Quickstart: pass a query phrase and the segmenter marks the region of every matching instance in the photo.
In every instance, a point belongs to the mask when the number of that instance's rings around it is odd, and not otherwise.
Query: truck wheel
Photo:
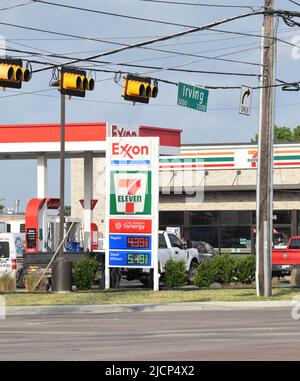
[[[292,270],[291,275],[291,279],[290,284],[293,286],[300,286],[300,269],[298,268],[296,268]]]
[[[197,273],[198,267],[199,266],[198,262],[194,261],[192,261],[188,274],[188,282],[189,284],[193,284],[193,281]]]

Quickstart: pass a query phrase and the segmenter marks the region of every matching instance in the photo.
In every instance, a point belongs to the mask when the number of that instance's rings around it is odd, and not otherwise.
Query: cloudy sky
[[[177,86],[159,82],[159,95],[147,105],[133,105],[122,98],[122,82],[114,83],[114,74],[98,72],[95,92],[88,92],[84,100],[73,99],[67,102],[67,122],[90,122],[99,121],[114,122],[127,126],[148,125],[183,129],[183,143],[218,143],[249,142],[258,130],[258,115],[259,91],[254,91],[251,116],[239,115],[240,90],[210,90],[207,113],[200,112],[177,106]],[[36,60],[61,63],[66,60],[42,56],[50,53],[61,54],[72,57],[84,57],[117,48],[116,43],[130,44],[185,30],[182,26],[169,25],[70,9],[23,0],[0,0],[0,33],[6,40],[7,48],[40,53]],[[213,30],[207,30],[152,45],[151,47],[184,54],[177,54],[146,49],[133,49],[98,59],[110,63],[91,64],[98,69],[121,70],[151,75],[156,78],[205,86],[258,86],[258,80],[260,57],[260,37],[230,34]],[[213,4],[239,6],[234,8],[210,7],[198,6],[204,3],[212,5],[208,0],[181,0],[181,4],[168,4],[139,0],[62,0],[49,0],[50,2],[87,8],[115,14],[132,16],[191,26],[200,26],[222,19],[251,11],[248,6],[259,10],[264,0],[215,0]],[[60,103],[57,89],[49,88],[51,70],[34,74],[30,83],[25,83],[18,94],[9,90],[0,94],[1,124],[32,123],[57,123],[60,119]],[[15,198],[20,198],[23,211],[29,198],[36,196],[36,165],[34,161],[18,162],[0,161],[1,179],[0,199],[6,199],[2,203],[9,207],[13,207]],[[284,92],[278,88],[276,96],[276,124],[295,128],[299,123],[300,92]],[[296,58],[298,49],[278,41],[277,78],[286,81],[300,81],[299,62]],[[254,16],[225,24],[215,29],[260,35],[262,25],[262,16]],[[284,41],[300,43],[300,28],[288,26],[279,18],[277,28],[278,37]],[[112,64],[125,62],[133,64],[185,70],[212,71],[241,74],[252,74],[257,76],[203,74],[135,67],[124,67]],[[59,193],[59,163],[53,160],[49,165],[49,196],[56,197]],[[287,0],[276,0],[276,8],[300,11],[300,7]],[[15,26],[22,26],[75,35],[76,38],[23,29]],[[194,57],[199,55],[241,61],[245,63],[228,62],[206,58]],[[29,60],[34,58],[31,54],[8,52],[13,56],[21,56]],[[67,203],[69,199],[69,179],[67,185]],[[29,4],[9,9],[4,9],[24,3]],[[34,63],[34,70],[42,66]],[[81,65],[87,68],[90,64],[86,63]],[[2,23],[14,24],[8,26]],[[39,91],[33,94],[25,93]]]

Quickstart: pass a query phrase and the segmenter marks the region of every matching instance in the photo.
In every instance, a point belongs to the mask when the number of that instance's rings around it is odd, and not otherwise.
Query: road
[[[166,312],[138,312],[102,314],[87,314],[10,317],[0,322],[0,359],[7,360],[164,360],[300,360],[300,320],[292,320],[290,309],[281,308],[279,309],[257,310]]]

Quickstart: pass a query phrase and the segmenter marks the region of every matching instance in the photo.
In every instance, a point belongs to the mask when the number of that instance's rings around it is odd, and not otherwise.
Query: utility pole
[[[59,236],[59,242],[62,242],[64,238],[64,213],[65,191],[65,95],[61,93],[61,121],[60,132],[61,136],[60,138],[61,142],[60,153],[60,215]],[[63,257],[64,245],[61,245],[59,253],[59,257]]]
[[[274,8],[274,0],[265,0],[265,9],[263,29],[262,56],[262,69],[260,109],[257,170],[258,172],[257,180],[256,245],[257,266],[256,271],[257,296],[271,296],[272,292],[272,250],[273,228],[273,151],[274,129],[274,99],[275,89],[273,86],[275,83],[275,48],[276,46],[274,28],[274,17],[271,12]]]

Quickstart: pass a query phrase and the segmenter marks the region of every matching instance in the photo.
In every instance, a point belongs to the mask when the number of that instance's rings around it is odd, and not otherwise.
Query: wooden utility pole
[[[271,12],[274,8],[274,0],[265,0],[265,9],[263,30],[262,55],[262,77],[261,82],[262,86],[260,104],[260,118],[258,146],[257,179],[257,198],[256,243],[257,269],[256,277],[257,291],[257,296],[271,296],[272,292],[272,249],[273,227],[273,151],[274,129],[274,99],[275,89],[273,86],[275,83],[275,57],[276,43],[274,31],[274,17]]]

